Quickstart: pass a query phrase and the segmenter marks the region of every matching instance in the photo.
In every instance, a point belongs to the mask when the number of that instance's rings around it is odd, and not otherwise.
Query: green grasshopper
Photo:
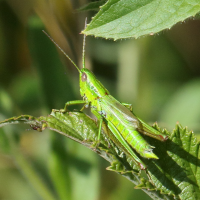
[[[140,158],[135,154],[134,150],[138,153],[144,158],[148,158],[159,159],[152,151],[154,147],[149,145],[140,133],[144,134],[159,140],[164,141],[168,138],[166,135],[159,132],[132,113],[132,105],[128,104],[121,103],[112,96],[111,96],[109,92],[95,76],[92,72],[85,67],[85,40],[86,36],[84,34],[82,58],[83,68],[80,70],[74,62],[58,45],[47,33],[43,31],[50,39],[73,64],[79,72],[80,86],[80,94],[83,98],[83,100],[78,100],[70,101],[66,103],[64,109],[60,110],[62,112],[66,112],[69,105],[84,104],[84,105],[81,111],[85,108],[90,106],[92,113],[96,116],[99,121],[99,125],[98,138],[97,145],[100,140],[101,129],[103,121],[106,123],[112,134],[113,135],[109,135],[110,139],[127,154],[132,157],[135,162],[139,165],[141,169],[146,169],[146,166]]]

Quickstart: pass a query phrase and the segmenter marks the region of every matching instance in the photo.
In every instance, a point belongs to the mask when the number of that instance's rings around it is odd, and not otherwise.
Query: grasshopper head
[[[95,76],[91,71],[85,68],[82,68],[80,72],[80,92],[81,96],[87,98],[89,102],[100,98],[104,96],[109,94],[108,90],[107,90]]]

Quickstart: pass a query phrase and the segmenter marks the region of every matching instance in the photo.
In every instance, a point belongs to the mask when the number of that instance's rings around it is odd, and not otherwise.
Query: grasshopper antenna
[[[84,33],[83,41],[83,45],[82,58],[82,63],[84,69],[85,67],[85,50],[86,40],[86,36]],[[84,30],[87,26],[87,16],[85,20],[85,25]]]
[[[80,74],[80,70],[73,60],[67,55],[64,51],[53,39],[54,38],[50,38],[52,37],[46,33],[48,32],[46,32],[43,30],[42,30],[45,35],[51,40],[62,53],[69,59],[72,64],[76,67]]]

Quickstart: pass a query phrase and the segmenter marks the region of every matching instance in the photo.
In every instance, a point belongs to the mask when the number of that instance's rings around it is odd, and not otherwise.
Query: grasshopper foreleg
[[[71,105],[85,104],[87,104],[88,103],[84,100],[76,100],[72,101],[68,101],[65,105],[64,109],[59,110],[62,112],[67,112],[67,107]],[[82,109],[81,108],[81,112],[85,107],[85,105],[84,105]]]

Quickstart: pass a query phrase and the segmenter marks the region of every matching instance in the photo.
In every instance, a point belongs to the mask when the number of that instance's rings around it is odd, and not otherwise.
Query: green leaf
[[[98,129],[96,122],[82,112],[69,112],[63,113],[57,110],[52,110],[52,112],[49,116],[36,118],[27,115],[11,118],[0,123],[0,127],[4,125],[18,123],[22,122],[30,125],[35,130],[41,131],[48,128],[57,132],[80,143],[94,151],[111,163],[111,166],[106,169],[114,171],[124,176],[134,183],[137,189],[143,189],[152,199],[182,199],[180,200],[189,199],[200,199],[200,192],[199,188],[200,184],[200,171],[199,148],[199,143],[192,132],[191,132],[177,124],[175,129],[171,135],[166,131],[162,131],[169,135],[169,139],[165,142],[161,142],[146,136],[145,138],[151,145],[155,146],[154,153],[160,158],[157,160],[141,158],[147,166],[146,175],[143,174],[139,168],[130,157],[126,155],[111,141],[105,137],[111,134],[104,124],[103,127],[100,143],[97,147],[96,142],[98,133]],[[159,129],[156,125],[154,128]]]
[[[194,132],[188,132],[187,128],[182,128],[181,125],[177,124],[175,129],[168,140],[163,143],[158,142],[158,141],[149,139],[149,143],[151,140],[151,144],[155,145],[155,149],[154,152],[159,156],[159,160],[149,160],[148,167],[148,174],[150,177],[150,179],[155,185],[158,188],[164,193],[172,194],[179,199],[200,199],[200,184],[199,180],[200,172],[199,147],[199,143],[193,133]]]
[[[145,0],[141,1],[135,0],[108,0],[108,2],[102,6],[100,10],[87,27],[82,33],[88,35],[93,35],[97,37],[111,38],[115,40],[125,38],[137,38],[143,35],[156,33],[165,29],[170,29],[174,25],[179,22],[183,21],[189,17],[194,16],[200,11],[200,7],[199,0],[174,0],[170,1],[162,0]]]

